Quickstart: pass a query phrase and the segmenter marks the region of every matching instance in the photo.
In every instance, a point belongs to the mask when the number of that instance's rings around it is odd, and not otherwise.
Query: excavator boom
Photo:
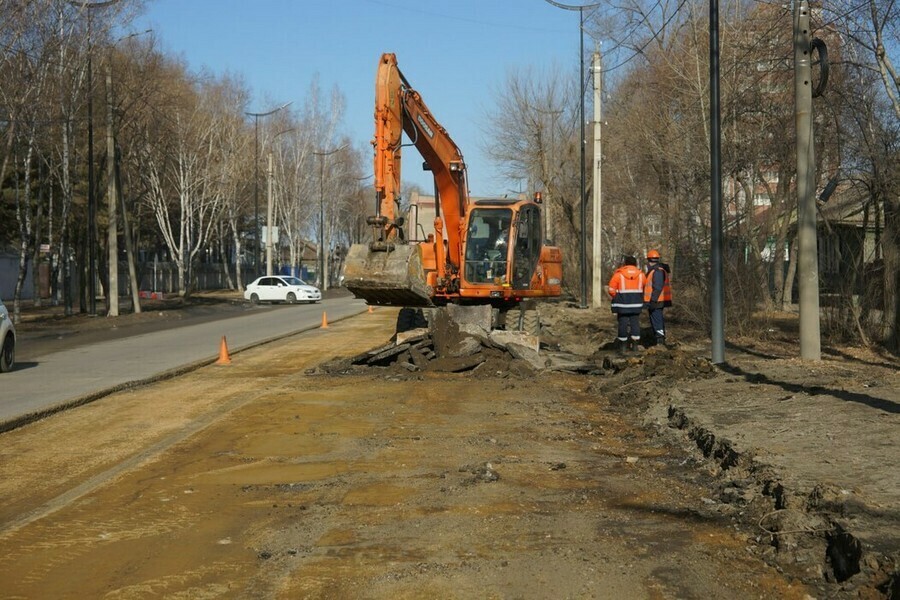
[[[402,239],[403,223],[398,214],[400,197],[401,151],[402,133],[406,133],[431,169],[440,198],[450,200],[442,203],[445,220],[457,226],[446,228],[447,246],[438,248],[437,269],[440,278],[444,278],[445,262],[458,271],[461,242],[461,229],[459,225],[465,213],[468,200],[464,160],[459,149],[400,71],[394,54],[385,52],[380,59],[376,79],[374,166],[377,214],[368,220],[375,230],[374,241],[368,245],[354,245],[350,250],[344,271],[345,285],[356,295],[371,303],[410,306],[429,306],[433,304],[434,288],[426,281],[421,246],[407,243]]]

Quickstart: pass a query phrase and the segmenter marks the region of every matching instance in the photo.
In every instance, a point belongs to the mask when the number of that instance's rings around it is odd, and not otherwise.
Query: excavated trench
[[[743,509],[749,523],[755,522],[763,534],[756,537],[763,559],[783,571],[821,588],[830,596],[844,593],[868,597],[866,590],[875,591],[889,599],[900,598],[900,572],[896,571],[897,556],[882,556],[877,552],[864,553],[864,544],[838,521],[843,517],[840,498],[841,492],[819,484],[808,492],[788,488],[773,469],[761,462],[752,454],[738,451],[732,441],[717,435],[687,415],[684,410],[670,405],[668,409],[668,426],[685,434],[708,461],[712,462],[720,471],[719,501]]]

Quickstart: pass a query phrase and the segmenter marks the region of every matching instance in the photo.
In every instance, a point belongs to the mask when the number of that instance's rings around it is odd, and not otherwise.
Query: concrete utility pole
[[[558,8],[579,12],[580,52],[579,74],[580,90],[580,222],[581,230],[579,247],[580,263],[580,296],[579,308],[587,308],[587,270],[586,253],[587,239],[586,224],[586,206],[587,202],[586,193],[585,154],[586,139],[585,132],[585,100],[584,37],[584,9],[594,10],[602,4],[597,3],[582,5],[568,5],[552,0],[544,0],[549,4]]]
[[[711,220],[710,256],[711,260],[710,285],[711,335],[711,360],[713,364],[721,364],[725,362],[724,349],[724,254],[722,204],[720,103],[719,26],[719,9],[718,0],[710,0],[709,15],[710,65],[709,69],[710,91],[710,126]]]
[[[115,164],[115,144],[113,132],[113,109],[112,86],[111,64],[107,64],[106,69],[107,130],[107,200],[108,222],[108,267],[107,316],[114,317],[119,316],[118,279],[118,225],[117,204],[118,200]]]
[[[259,214],[258,176],[259,172],[258,166],[259,160],[259,118],[269,116],[276,113],[290,105],[292,101],[269,111],[263,112],[245,112],[245,115],[253,117],[255,126],[254,177],[254,219],[255,223],[254,238],[256,245],[256,257],[255,272],[258,276],[262,260],[261,237]]]
[[[798,234],[798,260],[800,327],[800,350],[802,360],[821,360],[816,212],[815,197],[815,152],[812,123],[812,86],[810,18],[808,0],[795,0],[794,31],[795,85],[797,154]]]
[[[89,279],[87,288],[88,298],[88,315],[96,316],[97,240],[96,217],[96,202],[94,172],[93,104],[93,76],[91,30],[91,13],[88,12],[88,51],[87,74],[88,150],[88,228],[87,252],[89,264],[88,273]]]
[[[273,255],[272,251],[274,222],[273,217],[273,199],[272,195],[273,179],[273,158],[271,150],[268,154],[267,177],[267,199],[266,242],[266,275],[270,277],[273,273]]]
[[[121,0],[103,0],[91,2],[70,0],[70,4],[87,11],[87,94],[88,128],[88,211],[87,252],[89,264],[88,273],[88,315],[96,316],[96,267],[97,257],[96,202],[94,177],[93,136],[93,73],[92,56],[93,52],[92,39],[92,10],[105,8],[115,4]]]
[[[110,46],[106,75],[107,97],[107,162],[108,184],[107,195],[109,220],[108,231],[109,295],[108,316],[119,316],[118,289],[118,239],[117,235],[118,225],[117,207],[121,209],[123,229],[132,300],[132,313],[142,313],[139,294],[139,283],[136,272],[133,247],[128,220],[128,213],[123,194],[114,134],[114,119],[112,76],[113,46]],[[149,29],[144,31],[129,34],[118,39],[115,43],[153,32]]]
[[[118,164],[116,162],[116,170],[117,188],[123,223],[123,231],[126,249],[127,262],[128,266],[133,308],[132,306],[133,313],[138,314],[142,312],[139,289],[139,283],[136,271],[134,247],[131,235],[131,230],[129,224],[128,212],[122,188]]]
[[[266,275],[270,277],[273,273],[273,246],[279,243],[278,234],[278,230],[274,216],[274,198],[273,194],[274,178],[274,171],[272,150],[270,149],[268,153],[267,184],[267,209],[266,232],[265,240],[266,246]],[[295,131],[295,128],[291,127],[275,134],[272,138],[270,146],[274,146],[275,142],[281,135]]]
[[[329,243],[326,239],[326,235],[324,215],[325,214],[324,203],[325,161],[326,157],[341,151],[347,147],[346,144],[331,150],[323,151],[315,151],[312,153],[320,158],[319,221],[319,247],[318,252],[319,264],[316,269],[321,269],[318,277],[321,289],[323,292],[327,290],[329,285],[329,280],[327,276],[328,264],[328,260],[327,256]]]
[[[602,307],[602,299],[604,295],[602,276],[602,195],[601,176],[602,150],[601,146],[602,82],[601,53],[598,46],[593,54],[592,65],[594,92],[594,143],[593,148],[594,162],[593,185],[593,226],[592,263],[593,267],[592,280],[592,307],[597,308]]]

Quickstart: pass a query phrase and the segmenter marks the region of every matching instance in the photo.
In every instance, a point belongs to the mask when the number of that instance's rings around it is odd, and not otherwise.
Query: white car
[[[244,298],[254,304],[264,301],[272,302],[303,303],[314,303],[321,300],[321,291],[317,288],[296,277],[288,276],[264,276],[257,279],[248,285],[244,293]]]
[[[11,317],[0,299],[0,372],[7,372],[12,370],[15,362],[15,358],[16,336]]]

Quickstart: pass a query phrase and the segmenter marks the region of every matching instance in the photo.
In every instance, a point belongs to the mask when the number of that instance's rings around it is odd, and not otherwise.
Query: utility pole
[[[96,202],[94,174],[93,137],[93,104],[92,100],[93,92],[92,61],[93,48],[92,43],[92,10],[109,7],[120,0],[103,0],[94,2],[70,0],[71,5],[87,11],[87,95],[88,129],[88,211],[87,252],[89,264],[88,272],[88,314],[96,317],[96,263],[97,259]]]
[[[316,269],[321,269],[318,279],[323,292],[327,290],[329,283],[327,275],[327,269],[328,265],[326,256],[328,244],[325,238],[324,205],[325,158],[346,148],[346,144],[337,148],[326,151],[314,151],[313,154],[320,157],[320,179],[319,202],[319,264]]]
[[[113,108],[111,64],[107,64],[106,69],[107,130],[107,200],[108,222],[108,264],[107,317],[119,317],[118,278],[118,247],[117,242],[118,226],[117,203],[117,184],[115,168],[115,144],[113,132]]]
[[[586,141],[585,137],[585,79],[584,56],[584,8],[582,5],[579,9],[580,49],[580,59],[579,78],[580,86],[580,225],[581,229],[580,244],[580,266],[581,298],[579,308],[587,308],[587,283],[586,238],[587,234],[586,207],[587,202],[586,193],[585,152]]]
[[[593,188],[593,227],[592,262],[593,266],[592,281],[592,307],[597,308],[602,306],[603,291],[602,270],[602,196],[601,175],[602,153],[601,119],[602,115],[602,80],[601,53],[598,45],[595,50],[592,59],[592,68],[594,91],[593,153],[594,157]]]
[[[87,109],[88,114],[88,241],[89,279],[88,284],[88,314],[96,317],[96,268],[97,254],[96,243],[97,239],[96,224],[96,202],[93,155],[93,104],[92,59],[89,39],[87,75],[88,87]]]
[[[544,0],[549,4],[558,8],[573,11],[577,10],[579,14],[580,52],[579,80],[580,84],[580,218],[581,233],[579,246],[580,250],[580,308],[587,308],[587,269],[586,254],[587,238],[586,206],[587,202],[586,193],[585,158],[585,79],[584,56],[584,9],[595,9],[602,4],[597,3],[582,5],[570,5],[561,3],[554,0]]]
[[[268,153],[267,176],[267,222],[266,231],[266,275],[270,277],[273,273],[273,255],[272,251],[273,241],[273,201],[272,197],[273,177],[273,158],[271,150]]]
[[[709,30],[710,62],[709,71],[710,93],[710,163],[711,183],[710,198],[711,202],[710,275],[710,291],[712,364],[721,364],[725,362],[724,351],[724,277],[723,256],[724,250],[723,235],[721,163],[720,96],[719,83],[720,79],[719,52],[719,9],[718,0],[710,0],[709,11]]]
[[[812,72],[810,60],[811,48],[809,5],[808,0],[795,0],[794,29],[795,87],[797,152],[798,235],[798,256],[800,331],[800,351],[802,360],[821,360],[816,212],[815,197],[815,152],[812,123]]]
[[[129,223],[128,212],[122,188],[118,160],[115,164],[117,188],[123,223],[123,236],[124,236],[133,308],[132,306],[133,313],[140,314],[142,310],[140,298],[138,277],[136,272],[134,246]]]
[[[114,117],[112,75],[113,47],[111,45],[106,70],[107,110],[107,196],[109,221],[108,226],[108,253],[109,283],[108,316],[119,316],[118,255],[118,220],[117,207],[121,208],[127,260],[132,298],[132,312],[141,313],[139,290],[139,284],[136,273],[133,248],[119,170],[114,131]],[[128,34],[118,39],[115,43],[153,31],[148,29],[142,32]]]
[[[274,144],[276,139],[283,134],[295,131],[293,127],[281,131],[274,135],[270,144],[270,149],[268,153],[267,180],[267,209],[266,232],[266,275],[270,277],[273,273],[273,246],[279,242],[276,236],[277,229],[274,217],[274,199],[273,195],[274,175],[273,156],[271,148]]]
[[[261,235],[259,213],[259,191],[258,187],[259,171],[259,118],[269,116],[289,106],[292,102],[288,102],[270,111],[256,113],[252,112],[245,112],[245,115],[253,117],[255,126],[254,178],[254,238],[256,245],[256,259],[255,272],[258,276],[262,261]]]

